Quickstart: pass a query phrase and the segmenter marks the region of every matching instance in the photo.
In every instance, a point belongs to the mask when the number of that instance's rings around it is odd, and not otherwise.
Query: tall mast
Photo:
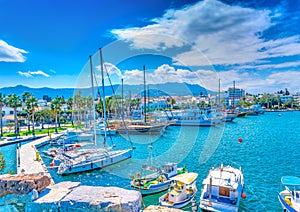
[[[103,119],[104,125],[104,145],[106,145],[106,136],[107,138],[106,125],[107,120],[106,113],[106,103],[105,94],[104,77],[103,61],[102,54],[102,48],[99,48],[100,58],[101,71],[102,83],[103,100],[103,117],[104,121]]]
[[[146,84],[145,69],[145,65],[143,66],[144,74],[144,121],[146,124]]]
[[[219,95],[218,102],[218,106],[220,109],[220,96],[221,98],[220,93],[220,77],[219,80],[219,85],[218,89]]]
[[[235,102],[234,104],[235,96],[235,81],[233,81],[233,109],[235,106]]]
[[[96,145],[96,118],[95,109],[94,94],[95,96],[94,91],[94,87],[93,72],[92,60],[92,56],[89,56],[90,64],[90,70],[91,80],[92,96],[92,105],[93,111],[92,109],[93,113],[93,140],[95,147]]]
[[[121,101],[121,111],[122,109],[121,113],[123,117],[124,115],[124,100],[123,102],[124,96],[124,90],[123,77],[121,80],[122,89],[122,93],[120,94],[122,94]]]

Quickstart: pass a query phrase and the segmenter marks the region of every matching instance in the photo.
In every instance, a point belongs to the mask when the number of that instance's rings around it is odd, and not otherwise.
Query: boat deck
[[[219,196],[220,197],[214,196],[212,196],[211,199],[212,202],[217,202],[221,204],[225,204],[236,205],[236,201],[234,204],[234,201],[229,199],[230,198],[226,198]],[[209,201],[210,198],[208,197],[206,197],[203,199]]]

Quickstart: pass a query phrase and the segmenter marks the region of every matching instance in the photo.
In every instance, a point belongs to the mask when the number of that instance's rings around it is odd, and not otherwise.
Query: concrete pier
[[[54,139],[59,137],[63,135],[61,134],[57,134],[53,133],[52,135],[51,133],[51,138],[48,136],[38,139],[26,144],[20,146],[17,150],[17,173],[20,174],[29,174],[44,173],[44,175],[46,175],[50,177],[52,185],[54,182],[46,167],[46,166],[43,162],[37,149],[39,147],[44,145],[49,142],[50,139]]]
[[[116,187],[87,186],[82,185],[78,182],[70,182],[66,181],[55,184],[40,156],[37,148],[48,143],[50,139],[56,139],[63,134],[52,134],[51,137],[47,136],[33,141],[29,143],[19,146],[17,151],[18,163],[17,171],[19,176],[12,176],[8,175],[3,177],[9,177],[12,179],[5,180],[4,185],[13,184],[7,189],[6,195],[0,196],[0,211],[2,211],[2,206],[5,205],[17,204],[22,205],[22,209],[27,212],[52,211],[127,211],[140,212],[142,201],[142,196],[140,192],[132,190],[128,190]],[[25,185],[25,178],[29,178],[28,184],[26,192],[21,185]],[[33,179],[35,175],[42,180],[39,181]],[[43,190],[37,189],[44,185]]]
[[[139,191],[131,190],[126,190],[121,188],[115,187],[88,186],[84,186],[77,182],[71,182],[65,181],[51,186],[41,194],[39,198],[36,200],[27,204],[26,205],[26,211],[30,212],[49,211],[118,211],[126,211],[139,212],[141,208],[142,197]]]

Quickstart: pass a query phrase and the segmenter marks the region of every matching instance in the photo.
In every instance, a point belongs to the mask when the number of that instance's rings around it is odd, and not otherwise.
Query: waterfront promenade
[[[46,144],[47,144],[50,139],[54,139],[59,137],[63,135],[60,133],[57,134],[55,133],[49,135],[35,140],[26,144],[19,146],[17,150],[17,174],[29,174],[44,173],[44,175],[46,175],[50,177],[52,185],[54,182],[51,176],[48,171],[46,166],[43,162],[37,149],[37,148]]]

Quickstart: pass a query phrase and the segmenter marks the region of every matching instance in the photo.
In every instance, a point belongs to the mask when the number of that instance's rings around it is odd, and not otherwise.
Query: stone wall
[[[25,204],[28,202],[32,201],[38,197],[38,192],[40,192],[50,185],[50,178],[41,174],[18,175],[10,175],[0,175],[0,206],[12,204]]]

